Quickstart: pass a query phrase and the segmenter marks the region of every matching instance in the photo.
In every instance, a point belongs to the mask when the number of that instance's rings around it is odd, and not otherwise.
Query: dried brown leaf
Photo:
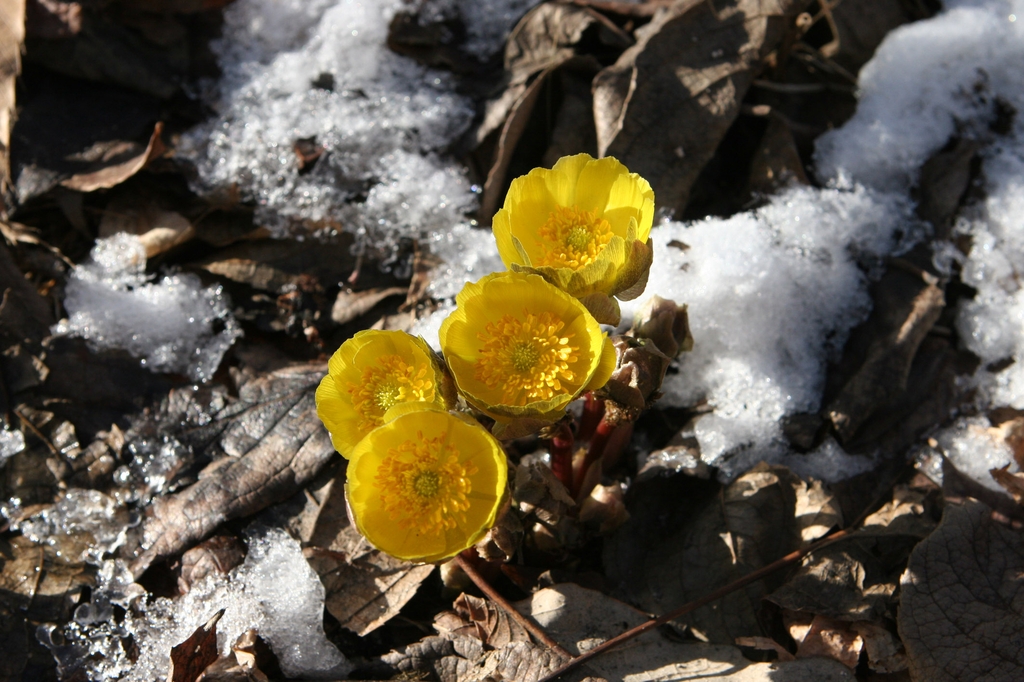
[[[864,643],[859,633],[847,623],[830,619],[821,615],[815,616],[803,637],[799,642],[796,654],[796,658],[826,657],[837,661],[851,669],[856,669]]]
[[[168,682],[194,682],[218,657],[216,625],[225,612],[222,608],[204,624],[197,628],[189,638],[172,648],[170,654],[170,666],[167,678]]]
[[[898,623],[900,635],[907,652],[912,680],[943,682],[948,680],[999,681],[1024,679],[1024,575],[1024,534],[993,519],[993,511],[980,502],[968,500],[961,504],[947,504],[942,521],[937,529],[916,547],[901,581],[901,593]]]
[[[557,68],[576,56],[575,48],[586,29],[598,22],[608,21],[589,9],[558,3],[543,3],[527,13],[512,31],[506,44],[505,67],[509,80],[508,87],[500,97],[489,104],[483,121],[476,134],[478,143],[495,131],[500,131],[482,195],[480,214],[488,223],[502,201],[502,191],[507,185],[507,175],[514,151],[527,126],[544,85]]]
[[[876,298],[872,332],[873,336],[862,363],[825,410],[841,440],[848,441],[875,411],[897,398],[906,390],[914,359],[920,345],[940,315],[945,305],[943,290],[930,280],[930,276],[890,270],[875,289]]]
[[[320,577],[326,591],[325,607],[345,628],[363,636],[378,628],[396,615],[415,594],[419,586],[434,570],[434,565],[417,565],[394,558],[372,547],[349,521],[342,482],[335,480],[327,494],[314,527],[309,547],[306,551],[307,560]]]
[[[401,287],[389,287],[387,288],[377,288],[356,292],[344,289],[340,290],[331,310],[331,319],[337,324],[345,324],[367,313],[383,300],[392,296],[407,295],[408,289]]]
[[[901,643],[888,629],[878,624],[866,622],[855,622],[850,625],[863,638],[868,666],[873,672],[885,674],[900,672],[907,669],[907,658]]]
[[[239,399],[216,415],[210,424],[203,427],[209,441],[208,449],[211,453],[217,448],[229,456],[216,470],[181,492],[158,499],[149,509],[143,525],[143,551],[131,567],[137,577],[155,560],[172,555],[211,534],[222,522],[252,514],[276,502],[286,499],[315,477],[335,454],[329,438],[316,415],[314,392],[326,369],[326,364],[314,363],[282,369],[243,385],[239,390]]]
[[[174,211],[165,211],[151,205],[147,205],[137,208],[126,202],[115,200],[108,204],[101,219],[98,232],[100,237],[107,237],[120,232],[138,235],[146,251],[147,258],[151,258],[191,239],[196,235],[195,229],[187,218]]]
[[[841,543],[817,551],[803,560],[799,569],[766,599],[791,611],[845,621],[863,621],[879,619],[887,613],[901,573],[915,544],[934,528],[934,521],[925,513],[924,496],[903,486],[897,486],[892,500],[865,520],[862,528]]]
[[[44,299],[24,276],[16,264],[5,244],[0,239],[0,350],[6,350],[9,346],[31,340],[37,343],[48,335],[50,326],[54,323],[53,313]]]
[[[502,609],[495,606],[488,600],[463,593],[455,600],[452,611],[445,611],[435,616],[434,627],[440,635],[453,636],[468,636],[477,638],[483,643],[493,648],[500,648],[512,642],[530,642],[530,637],[526,630]]]
[[[86,172],[76,174],[60,183],[65,188],[83,192],[87,192],[114,187],[136,174],[150,163],[164,154],[166,150],[162,140],[163,122],[157,122],[146,147],[141,149],[139,145],[132,143],[120,143],[101,149],[93,166]]]
[[[598,151],[601,156],[613,156],[651,182],[660,204],[680,211],[688,201],[689,190],[739,112],[742,98],[762,67],[762,60],[777,47],[788,23],[804,6],[794,0],[737,0],[714,4],[696,0],[677,0],[668,10],[654,16],[650,23],[636,31],[637,44],[625,51],[615,64],[603,70],[594,80],[594,118],[597,130]]]
[[[994,480],[1002,486],[1014,499],[1019,504],[1024,505],[1024,473],[1012,473],[1008,471],[1009,465],[999,468],[994,468],[989,471]]]
[[[179,593],[186,594],[193,585],[212,575],[224,575],[244,561],[245,555],[245,547],[237,537],[220,535],[210,538],[185,552],[182,557],[178,583]]]
[[[233,244],[211,256],[194,263],[199,268],[258,289],[279,294],[295,287],[303,276],[315,278],[319,282],[326,285],[341,281],[353,270],[355,260],[350,251],[351,237],[346,235],[334,243],[322,243],[312,240],[273,240],[269,239],[251,240]]]

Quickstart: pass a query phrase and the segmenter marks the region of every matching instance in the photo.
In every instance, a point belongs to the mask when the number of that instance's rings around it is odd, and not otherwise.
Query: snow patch
[[[183,273],[166,275],[153,282],[145,272],[146,259],[144,247],[138,237],[126,234],[117,234],[108,238],[98,240],[87,262],[75,267],[67,284],[64,305],[69,317],[54,326],[53,333],[82,337],[95,349],[123,349],[141,359],[141,364],[156,372],[175,372],[187,375],[194,381],[208,381],[217,369],[225,352],[242,333],[230,310],[228,297],[220,286],[203,288],[198,276]]]

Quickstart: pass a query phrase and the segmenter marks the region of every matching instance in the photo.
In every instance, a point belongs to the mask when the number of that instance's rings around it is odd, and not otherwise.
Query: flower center
[[[541,355],[534,344],[528,342],[518,344],[513,347],[510,354],[510,359],[513,366],[518,372],[526,372],[535,366]]]
[[[440,478],[436,471],[423,471],[414,478],[413,485],[413,490],[422,497],[433,497],[437,495],[440,487]]]
[[[476,335],[483,343],[479,350],[479,358],[475,365],[475,377],[490,389],[500,388],[502,404],[522,406],[538,400],[549,400],[557,393],[563,392],[562,382],[578,382],[577,373],[571,368],[578,360],[579,347],[571,344],[574,333],[563,333],[564,323],[548,312],[535,315],[525,310],[520,318],[506,315],[496,322],[488,323],[484,331]]]
[[[597,217],[597,211],[586,211],[574,206],[570,207],[559,207],[551,212],[546,222],[539,229],[542,252],[536,264],[540,266],[565,267],[576,270],[595,260],[614,235],[610,224],[606,219]]]
[[[378,385],[375,392],[374,401],[378,408],[383,412],[385,412],[399,402],[401,392],[399,386],[391,380]]]
[[[433,402],[435,393],[432,377],[432,368],[427,363],[418,365],[408,363],[398,354],[380,356],[373,365],[363,370],[359,384],[350,385],[348,389],[354,408],[360,417],[362,431],[368,431],[382,424],[384,414],[392,407],[399,403],[415,401]]]
[[[382,505],[389,516],[402,530],[413,529],[422,534],[438,534],[464,523],[472,486],[471,478],[479,470],[471,461],[459,462],[460,454],[444,433],[434,438],[424,438],[423,432],[418,432],[417,437],[389,450],[377,473],[375,481],[379,489]]]

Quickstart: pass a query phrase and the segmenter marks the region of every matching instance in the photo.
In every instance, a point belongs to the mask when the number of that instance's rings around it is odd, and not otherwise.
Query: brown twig
[[[517,610],[489,584],[486,579],[460,554],[456,556],[457,564],[485,595],[503,609],[535,638],[567,660],[572,660],[573,656],[564,649],[541,628]]]
[[[827,535],[808,546],[793,552],[768,565],[754,571],[705,596],[684,605],[659,617],[647,621],[631,629],[572,659],[567,663],[547,676],[542,678],[537,682],[551,682],[584,664],[591,659],[636,637],[717,600],[778,570],[793,564],[812,552],[820,549],[850,535],[852,528],[847,528]]]

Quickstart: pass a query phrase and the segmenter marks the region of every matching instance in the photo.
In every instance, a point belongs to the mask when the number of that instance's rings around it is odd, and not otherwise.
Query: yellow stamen
[[[390,408],[399,403],[415,401],[432,401],[434,397],[434,387],[429,366],[425,364],[418,366],[408,364],[398,355],[386,355],[380,357],[373,366],[367,367],[362,374],[360,384],[347,387],[353,406],[362,419],[362,427],[367,430],[380,426],[383,422],[383,416]]]
[[[397,448],[391,448],[378,470],[375,481],[379,489],[382,506],[402,531],[412,528],[423,534],[437,534],[454,528],[465,521],[465,513],[470,507],[469,496],[473,488],[470,477],[477,473],[477,467],[470,461],[460,462],[458,450],[448,441],[446,432],[435,438],[424,438],[423,432],[418,432],[416,439],[404,442]]]
[[[538,400],[549,400],[562,389],[562,382],[577,382],[576,372],[570,368],[578,359],[578,346],[569,344],[575,334],[561,334],[564,323],[548,311],[535,315],[524,310],[520,319],[506,314],[497,322],[488,323],[484,331],[476,336],[483,342],[475,368],[475,377],[490,389],[501,386],[503,404],[522,406]]]
[[[558,206],[549,216],[546,222],[539,229],[543,251],[535,266],[565,267],[576,270],[595,260],[614,235],[610,224],[606,219],[597,217],[597,211],[586,211],[574,206],[570,207]]]

